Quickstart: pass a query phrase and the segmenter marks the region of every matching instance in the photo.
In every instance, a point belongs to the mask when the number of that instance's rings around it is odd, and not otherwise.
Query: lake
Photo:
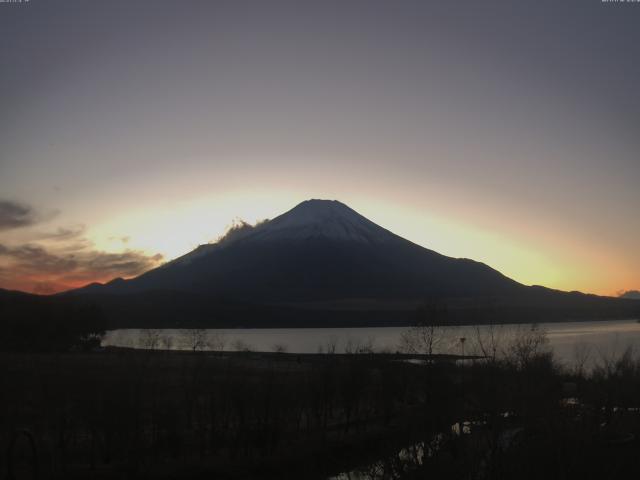
[[[107,331],[101,345],[140,348],[193,349],[194,343],[199,350],[246,350],[267,352],[284,351],[291,353],[318,353],[366,350],[394,352],[399,350],[403,336],[411,327],[373,327],[369,328],[292,328],[260,329],[209,329],[200,331],[171,329],[154,330],[124,329]],[[640,346],[640,324],[635,320],[617,320],[550,323],[541,323],[537,326],[546,332],[548,347],[552,349],[557,360],[568,365],[580,363],[590,366],[597,362],[619,356],[629,347],[636,349]],[[508,324],[497,326],[465,326],[447,327],[440,332],[434,351],[438,353],[473,354],[478,352],[478,337],[486,341],[491,328],[500,345],[505,345],[520,332],[530,329],[531,325]]]

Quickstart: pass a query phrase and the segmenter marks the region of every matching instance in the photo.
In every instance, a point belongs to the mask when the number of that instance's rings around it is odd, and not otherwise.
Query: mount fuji
[[[131,280],[116,281],[102,286],[92,286],[91,290],[112,293],[128,293],[156,290],[166,290],[204,293],[239,301],[275,302],[333,300],[359,298],[396,298],[413,299],[435,296],[468,296],[516,293],[523,286],[483,264],[471,260],[446,257],[402,238],[368,220],[341,202],[324,200],[310,200],[301,203],[286,213],[255,227],[244,225],[232,230],[217,243],[204,245],[187,254]]]
[[[406,323],[418,305],[426,299],[436,299],[449,305],[451,311],[478,314],[478,305],[486,311],[499,305],[502,312],[526,312],[530,317],[532,305],[545,311],[560,306],[571,311],[601,297],[524,286],[484,264],[472,260],[448,257],[413,243],[375,224],[341,202],[325,200],[307,200],[282,215],[254,226],[244,224],[232,230],[217,243],[202,245],[185,255],[132,279],[117,279],[106,284],[93,284],[66,294],[89,296],[120,318],[157,318],[164,325],[192,321],[209,324],[268,326],[302,324],[312,318],[311,324],[352,324],[355,318],[359,323],[386,324],[396,322]]]

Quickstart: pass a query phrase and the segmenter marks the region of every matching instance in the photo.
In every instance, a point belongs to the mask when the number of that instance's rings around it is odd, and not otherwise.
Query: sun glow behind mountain
[[[492,215],[489,209],[478,216],[485,224],[474,221],[472,209],[463,210],[463,206],[451,203],[445,208],[440,204],[422,206],[398,192],[396,202],[376,198],[371,194],[337,193],[331,195],[354,208],[372,221],[413,242],[448,256],[470,258],[490,265],[506,275],[524,284],[536,284],[566,290],[579,290],[613,296],[619,289],[633,289],[635,284],[631,275],[626,274],[619,259],[594,245],[572,237],[570,232],[546,231],[534,225],[525,226],[507,221],[508,209],[502,209],[503,222],[498,222],[500,214]],[[212,243],[222,236],[233,223],[241,220],[252,224],[278,215],[310,196],[295,190],[273,192],[257,189],[253,190],[164,201],[156,196],[140,196],[136,205],[126,209],[114,209],[101,212],[95,224],[87,226],[83,239],[96,251],[117,255],[138,251],[149,258],[161,254],[164,263],[187,253],[201,244]],[[127,278],[140,274],[141,270],[120,271],[116,268],[95,272],[93,278],[90,268],[81,275],[63,271],[41,272],[37,275],[4,279],[0,287],[33,291],[42,285],[49,285],[48,293],[78,287],[93,281],[105,282],[117,276]],[[54,252],[66,246],[63,242],[57,241],[43,244]],[[29,240],[29,231],[15,238],[16,242]],[[60,259],[77,254],[60,251]],[[611,270],[610,276],[602,276],[598,272]],[[616,264],[618,279],[612,281]],[[329,197],[319,191],[315,197]],[[152,267],[157,262],[149,261],[146,268]]]
[[[472,224],[465,224],[464,219],[446,218],[421,209],[366,198],[346,202],[369,219],[418,244],[449,256],[471,258],[492,266],[506,275],[525,284],[538,284],[566,290],[581,289],[602,294],[614,294],[606,282],[594,283],[596,267],[584,260],[588,253],[567,247],[554,250],[541,241],[545,238],[539,235],[540,244],[536,245],[534,239],[518,238],[515,232],[485,229]],[[148,253],[161,252],[168,261],[189,252],[201,244],[216,242],[234,222],[240,219],[251,224],[277,216],[304,199],[294,193],[281,193],[274,195],[250,193],[230,195],[223,198],[206,197],[181,204],[171,209],[151,210],[145,209],[133,210],[91,230],[92,238],[97,246],[106,250],[122,248],[117,239],[125,235],[130,238],[127,248],[139,249]]]
[[[631,68],[638,56],[637,19],[629,13],[633,5],[571,1],[559,9],[550,2],[507,2],[489,10],[482,2],[402,2],[390,9],[387,2],[317,2],[303,7],[293,2],[141,2],[9,2],[3,5],[0,26],[8,47],[0,52],[3,71],[0,105],[7,119],[0,131],[0,206],[0,286],[47,293],[89,282],[132,276],[219,237],[236,217],[250,222],[273,217],[308,198],[337,198],[377,223],[414,242],[447,255],[481,260],[522,283],[607,294],[640,288],[638,206],[640,202],[637,121],[639,70]]]

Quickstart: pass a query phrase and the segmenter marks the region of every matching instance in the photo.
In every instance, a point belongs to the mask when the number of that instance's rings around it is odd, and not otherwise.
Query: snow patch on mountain
[[[397,238],[397,236],[367,219],[341,202],[334,200],[309,200],[299,204],[291,210],[259,226],[247,238],[253,241],[262,240],[266,241],[317,238],[325,238],[334,240],[364,243],[383,243]]]
[[[384,243],[398,238],[395,234],[377,225],[344,204],[335,200],[321,200],[313,199],[302,202],[287,212],[271,220],[267,220],[251,225],[243,221],[239,221],[230,227],[228,231],[214,243],[201,245],[191,252],[164,265],[187,265],[200,258],[218,249],[234,244],[239,241],[259,242],[264,241],[300,240],[315,238],[322,238],[340,241],[375,244]]]

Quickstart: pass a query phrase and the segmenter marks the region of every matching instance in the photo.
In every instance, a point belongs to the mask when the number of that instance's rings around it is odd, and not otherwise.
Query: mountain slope
[[[471,260],[450,258],[414,244],[375,224],[340,202],[321,200],[309,200],[278,217],[253,228],[247,227],[216,244],[202,246],[188,254],[131,280],[90,287],[92,292],[115,293],[129,293],[162,290],[207,294],[236,301],[274,303],[361,298],[390,298],[413,299],[429,297],[459,297],[515,294],[524,287],[487,266]]]

